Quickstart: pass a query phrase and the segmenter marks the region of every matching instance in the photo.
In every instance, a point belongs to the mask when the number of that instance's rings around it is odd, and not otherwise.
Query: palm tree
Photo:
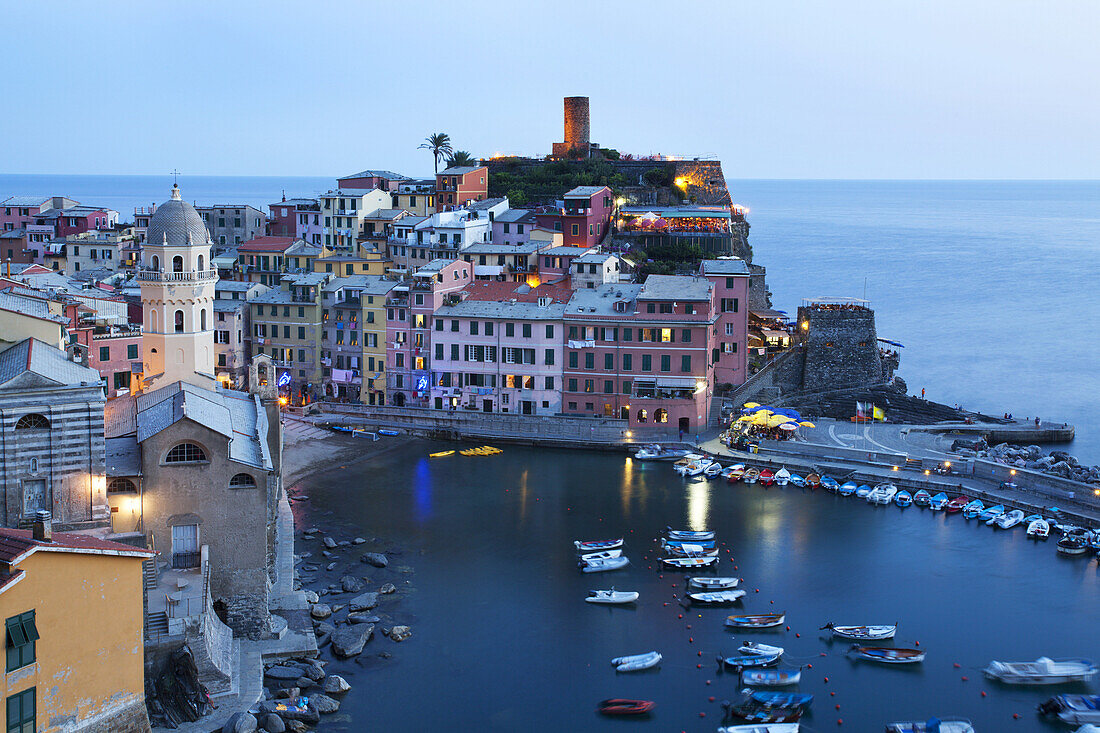
[[[460,150],[452,153],[447,159],[448,167],[461,167],[474,165],[475,161],[468,151]]]
[[[439,132],[431,135],[425,139],[425,142],[418,146],[418,149],[426,149],[432,151],[435,167],[435,172],[438,173],[438,165],[439,161],[452,154],[453,151],[449,137],[446,133]]]

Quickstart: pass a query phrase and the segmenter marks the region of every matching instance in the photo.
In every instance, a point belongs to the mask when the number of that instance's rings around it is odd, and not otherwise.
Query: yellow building
[[[261,354],[271,357],[276,367],[280,388],[293,404],[303,404],[321,392],[321,358],[322,292],[325,285],[333,276],[322,273],[309,273],[300,275],[285,275],[278,288],[273,288],[249,301],[252,336],[252,359]]]
[[[51,533],[48,513],[37,518],[33,530],[0,529],[0,613],[6,621],[5,730],[11,733],[42,733],[51,731],[132,733],[149,731],[144,695],[142,561],[154,555],[152,551],[76,533]]]
[[[393,209],[402,209],[412,214],[422,217],[429,216],[435,213],[435,179],[411,180],[399,182],[396,191],[391,192]]]
[[[34,338],[63,350],[68,340],[67,320],[61,312],[62,307],[59,302],[7,292],[0,292],[0,350],[26,338]]]
[[[358,241],[352,251],[335,250],[328,247],[323,247],[320,256],[312,260],[312,272],[330,274],[339,277],[347,277],[355,275],[372,275],[381,276],[390,268],[391,262],[384,253],[384,247],[381,252],[372,244]]]
[[[384,405],[386,348],[386,310],[385,303],[388,293],[397,285],[396,281],[373,276],[353,276],[333,279],[327,284],[323,295],[322,362],[325,398],[335,400],[358,400],[367,405]]]

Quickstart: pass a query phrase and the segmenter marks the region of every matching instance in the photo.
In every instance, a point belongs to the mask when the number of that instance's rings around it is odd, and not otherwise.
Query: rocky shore
[[[1025,446],[1002,443],[990,447],[983,441],[957,441],[953,448],[962,454],[992,460],[1008,466],[1033,470],[1062,478],[1100,486],[1100,466],[1081,465],[1075,457],[1064,451],[1054,450],[1045,455],[1038,445]]]

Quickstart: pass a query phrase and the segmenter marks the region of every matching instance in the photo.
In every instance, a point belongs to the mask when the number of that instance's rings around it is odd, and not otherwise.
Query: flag
[[[871,402],[856,401],[856,418],[865,418],[870,417],[874,408]]]
[[[883,409],[873,405],[873,420],[885,421],[885,413]]]

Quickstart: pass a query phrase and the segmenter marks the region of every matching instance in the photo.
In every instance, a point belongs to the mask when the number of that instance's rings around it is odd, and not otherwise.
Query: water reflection
[[[687,488],[687,517],[690,530],[701,531],[708,529],[710,507],[710,483],[706,481],[692,481]]]
[[[430,520],[433,514],[432,475],[429,460],[423,456],[417,463],[414,478],[414,492],[416,519],[419,524],[423,524]]]

